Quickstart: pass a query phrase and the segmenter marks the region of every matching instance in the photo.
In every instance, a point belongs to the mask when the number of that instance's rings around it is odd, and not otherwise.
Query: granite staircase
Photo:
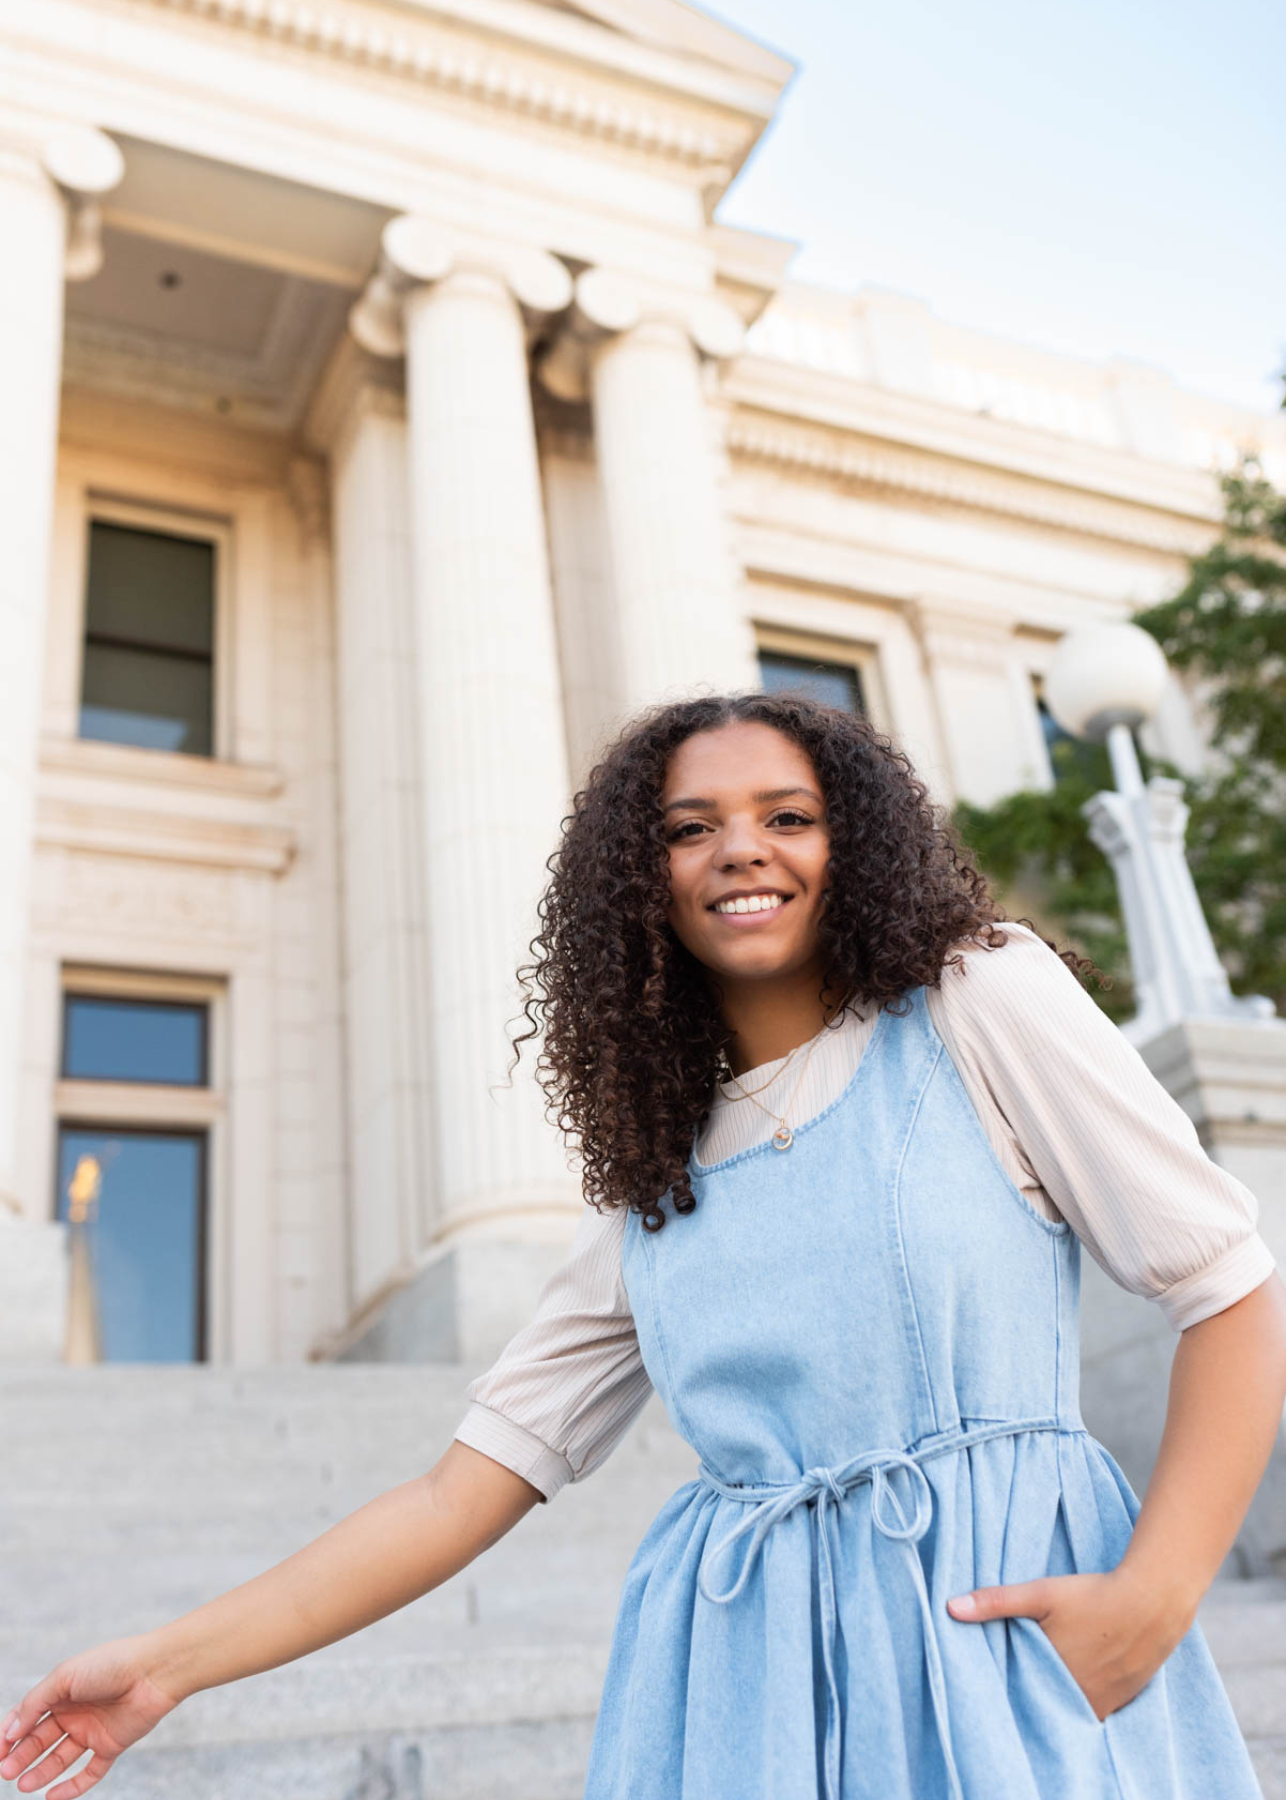
[[[0,1613],[0,1711],[64,1656],[109,1638],[146,1630],[257,1574],[375,1495],[431,1466],[452,1436],[470,1371],[449,1365],[333,1365],[248,1371],[174,1366],[0,1370],[0,1544],[5,1578]],[[696,1466],[654,1399],[609,1461],[586,1484],[570,1486],[445,1587],[361,1632],[296,1663],[191,1698],[123,1759],[99,1789],[105,1800],[520,1800],[578,1800],[621,1579],[635,1545],[661,1502]],[[1286,1581],[1216,1582],[1200,1616],[1256,1759],[1267,1800],[1286,1800]]]

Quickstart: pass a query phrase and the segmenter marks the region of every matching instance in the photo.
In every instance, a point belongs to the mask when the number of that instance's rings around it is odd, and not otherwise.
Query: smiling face
[[[683,945],[716,976],[733,985],[793,978],[812,981],[819,975],[818,924],[827,876],[829,838],[820,783],[808,755],[773,726],[751,721],[739,721],[689,736],[670,756],[663,788],[671,895],[669,921]]]

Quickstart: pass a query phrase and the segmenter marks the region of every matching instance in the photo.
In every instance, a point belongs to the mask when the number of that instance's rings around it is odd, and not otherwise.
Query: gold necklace
[[[780,1067],[756,1090],[743,1090],[738,1094],[730,1096],[725,1094],[723,1098],[730,1104],[734,1104],[743,1099],[752,1098],[778,1080],[784,1073],[801,1047],[797,1045],[787,1054]],[[739,1078],[734,1076],[724,1054],[723,1065],[727,1070],[727,1075],[719,1077],[720,1086],[726,1086],[728,1082],[735,1082],[740,1086]]]
[[[782,1114],[778,1115],[755,1098],[755,1094],[763,1089],[750,1092],[743,1091],[743,1096],[749,1099],[770,1117],[777,1120],[777,1127],[770,1139],[772,1146],[779,1151],[789,1150],[793,1142],[794,1132],[787,1122],[787,1115],[797,1096],[813,1050],[820,1036],[820,1032],[810,1041],[804,1057],[799,1079]]]

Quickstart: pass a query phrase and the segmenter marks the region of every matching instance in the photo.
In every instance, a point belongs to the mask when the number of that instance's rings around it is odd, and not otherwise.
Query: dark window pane
[[[91,637],[104,636],[167,649],[212,653],[213,641],[214,575],[215,546],[213,542],[93,521],[90,534],[86,628]]]
[[[1072,734],[1068,733],[1057,721],[1042,696],[1038,696],[1037,701],[1042,729],[1047,747],[1051,749],[1055,743],[1062,741],[1075,741]]]
[[[73,1241],[72,1304],[93,1311],[101,1360],[113,1362],[189,1362],[203,1359],[204,1134],[116,1132],[65,1126],[60,1130],[58,1219],[82,1218],[85,1223],[72,1226],[81,1242]]]
[[[200,755],[212,753],[212,668],[210,663],[91,641],[85,643],[80,731],[81,737]]]
[[[819,701],[860,714],[866,713],[859,672],[853,666],[797,657],[770,651],[761,651],[758,656],[763,690],[770,693],[786,689],[801,690]]]
[[[63,1075],[68,1077],[190,1085],[206,1085],[206,1008],[200,1005],[68,995],[65,1004]]]

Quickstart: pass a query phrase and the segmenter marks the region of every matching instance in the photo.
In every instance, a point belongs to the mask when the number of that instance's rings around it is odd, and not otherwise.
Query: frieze
[[[784,426],[765,417],[735,413],[728,426],[727,447],[734,461],[767,463],[800,474],[839,482],[863,489],[911,495],[927,501],[1000,514],[1053,528],[1177,555],[1198,553],[1209,544],[1210,529],[1179,517],[931,455],[868,438]]]

